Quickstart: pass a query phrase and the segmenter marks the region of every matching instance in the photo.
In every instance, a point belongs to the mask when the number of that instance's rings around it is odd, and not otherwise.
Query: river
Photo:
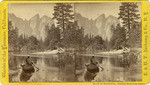
[[[129,55],[124,54],[118,55],[114,54],[116,55],[112,55],[106,54],[108,55],[99,55],[101,56],[97,55],[95,57],[98,62],[99,62],[99,66],[103,68],[104,68],[104,70],[99,72],[96,77],[91,81],[96,82],[123,82],[127,81],[125,82],[134,81],[141,81],[142,79],[142,67],[141,58],[141,54],[137,55],[127,54]],[[85,64],[88,64],[90,61],[91,56],[85,56],[81,55],[83,56],[78,56],[77,59],[78,64],[76,66],[76,77],[77,75],[76,81],[83,82],[85,81],[84,77],[86,70]],[[100,67],[99,69],[101,69]]]
[[[33,73],[33,74],[29,80],[26,82],[63,82],[61,81],[66,82],[73,82],[75,77],[75,69],[74,65],[75,66],[73,61],[73,57],[72,57],[68,55],[64,56],[59,56],[58,58],[58,55],[41,55],[43,56],[36,55],[32,55],[31,59],[29,60],[33,60],[32,61],[39,70]],[[16,55],[18,56],[13,56],[9,55],[9,81],[12,82],[21,82],[20,79],[20,74],[22,70],[21,71],[20,65],[25,63],[25,58],[26,60],[27,56],[22,56],[22,55],[20,56]]]
[[[39,68],[39,70],[33,73],[31,77],[27,82],[85,82],[84,76],[86,71],[85,64],[89,63],[91,56],[87,55],[77,55],[75,56],[67,54],[62,54],[64,55],[33,55],[31,58],[32,62],[36,65],[35,66]],[[102,71],[100,71],[92,81],[95,82],[113,82],[136,81],[141,81],[142,79],[142,71],[141,58],[141,54],[137,56],[138,55],[135,56],[131,54],[126,55],[124,54],[114,55],[110,55],[106,54],[108,55],[96,55],[95,58],[99,63],[99,66],[103,67],[105,69]],[[25,63],[25,58],[26,60],[27,56],[16,56],[9,54],[9,81],[12,82],[21,82],[20,79],[20,75],[22,71],[22,70],[20,67],[20,65]]]

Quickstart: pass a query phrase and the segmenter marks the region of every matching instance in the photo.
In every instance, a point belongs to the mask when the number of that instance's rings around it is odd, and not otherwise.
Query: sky
[[[80,13],[81,15],[90,19],[94,19],[93,20],[97,18],[99,16],[104,13],[107,18],[109,15],[114,15],[112,16],[118,17],[119,9],[119,5],[120,7],[121,3],[84,3],[80,4],[81,3],[75,5],[76,10],[75,8],[75,11],[76,13]],[[142,4],[138,3],[139,7],[138,10],[139,8],[139,12],[141,15],[141,5]]]
[[[8,11],[9,13],[13,13],[18,17],[29,20],[29,19],[33,17],[34,15],[39,14],[40,16],[41,17],[45,15],[46,15],[52,18],[53,17],[52,12],[53,14],[53,8],[55,4],[51,3],[47,4],[48,3],[35,3],[37,4],[31,3],[27,3],[29,4],[9,4],[8,7]]]
[[[79,4],[81,3],[77,4],[76,3],[75,9],[76,7],[76,13],[80,13],[81,15],[90,19],[94,19],[98,17],[100,15],[104,13],[107,18],[109,15],[112,15],[117,17],[119,12],[119,6],[122,4],[118,3],[85,3]]]
[[[9,7],[8,11],[9,13],[13,13],[18,17],[29,20],[29,19],[33,17],[34,15],[39,14],[40,16],[41,17],[45,15],[46,15],[52,18],[54,16],[52,15],[54,11],[53,12],[53,7],[56,5],[53,3],[27,3],[25,4],[9,4],[8,7]],[[73,6],[75,6],[75,11],[76,13],[80,13],[83,16],[87,18],[95,20],[93,19],[95,19],[99,16],[104,13],[107,18],[110,15],[114,15],[112,16],[118,17],[119,9],[119,5],[120,7],[121,3],[78,3],[77,5],[77,3]],[[139,10],[141,15],[141,4],[137,4],[139,5]]]

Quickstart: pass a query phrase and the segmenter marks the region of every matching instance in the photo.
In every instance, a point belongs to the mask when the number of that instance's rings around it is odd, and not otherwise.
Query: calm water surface
[[[55,55],[43,55],[39,57],[36,57],[40,55],[38,55],[34,57],[31,57],[31,62],[32,60],[35,65],[35,66],[39,68],[40,70],[32,74],[31,78],[27,81],[30,82],[75,82],[79,81],[80,82],[84,82],[84,75],[86,71],[85,64],[88,63],[89,63],[91,56],[78,56],[74,57],[70,55],[65,55],[61,56]],[[123,55],[105,55],[95,56],[95,60],[97,60],[98,61],[100,66],[104,68],[104,70],[98,73],[96,77],[94,78],[93,82],[104,82],[123,81],[121,82],[128,81],[141,81],[142,79],[141,59],[142,58],[138,57],[136,59],[129,57],[131,58],[126,57],[122,54]],[[22,70],[21,71],[20,65],[24,63],[25,63],[25,59],[28,57],[19,56],[15,56],[9,55],[9,81],[12,82],[20,82],[20,74]],[[132,60],[136,60],[136,62],[134,61]],[[134,63],[134,64],[131,63],[135,62]]]
[[[100,66],[104,68],[104,70],[99,72],[96,77],[95,77],[93,81],[98,82],[111,82],[116,81],[120,82],[129,81],[141,81],[142,79],[142,69],[141,60],[140,55],[137,56],[136,56],[135,60],[132,55],[129,55],[127,58],[125,55],[121,54],[122,55],[107,55],[95,56],[96,60],[98,61]],[[76,72],[77,77],[77,81],[81,81],[79,82],[85,81],[84,79],[84,75],[86,71],[85,64],[89,63],[91,57],[87,56],[78,56],[77,59],[78,65],[77,63],[76,68],[77,74]],[[139,58],[138,56],[139,56],[140,56]]]

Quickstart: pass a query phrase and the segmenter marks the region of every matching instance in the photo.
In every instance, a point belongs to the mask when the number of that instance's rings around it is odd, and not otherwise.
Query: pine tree
[[[111,26],[112,28],[112,29],[116,29],[114,30],[113,31],[113,35],[110,41],[111,50],[112,49],[120,49],[120,48],[125,46],[125,42],[126,34],[124,27],[121,27],[119,23],[115,28],[114,27],[115,26]]]
[[[140,17],[139,18],[140,14],[138,14],[138,4],[135,2],[124,2],[123,4],[122,2],[119,11],[120,9],[119,18],[120,19],[122,19],[122,23],[126,30],[127,34],[126,33],[126,38],[130,37],[129,36],[130,29],[132,29],[132,27],[133,23],[137,23]]]
[[[12,46],[12,50],[15,52],[17,52],[17,48],[18,34],[18,28],[13,26],[11,21],[9,21],[8,24],[8,43],[11,48]]]
[[[54,23],[51,27],[47,26],[45,27],[47,31],[47,34],[45,39],[44,44],[47,49],[53,49],[55,47],[59,47],[60,43],[60,29],[54,26]]]
[[[72,8],[73,8],[71,4],[69,3],[56,3],[56,6],[54,6],[54,11],[53,15],[54,15],[53,19],[56,19],[57,23],[57,25],[62,31],[62,33],[65,29],[67,25],[67,23],[73,22],[74,16]]]
[[[24,37],[22,33],[19,37],[18,35],[18,40],[17,45],[19,53],[21,53],[22,48],[27,44],[27,40],[24,34]]]

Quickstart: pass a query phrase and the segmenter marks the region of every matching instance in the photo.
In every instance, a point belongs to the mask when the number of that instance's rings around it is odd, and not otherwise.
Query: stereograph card
[[[150,30],[150,11],[149,2],[145,0],[103,0],[77,0],[47,1],[24,1],[19,0],[17,1],[2,1],[0,4],[0,72],[0,77],[2,85],[61,85],[59,84],[66,85],[110,85],[145,85],[149,83],[150,79],[150,66],[149,62],[150,58],[149,56],[150,52],[150,36],[149,38]]]

